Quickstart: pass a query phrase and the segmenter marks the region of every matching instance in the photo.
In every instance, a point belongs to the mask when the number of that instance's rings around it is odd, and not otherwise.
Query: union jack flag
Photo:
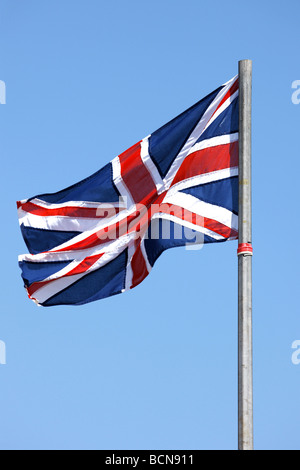
[[[64,305],[79,305],[126,291],[140,284],[150,272],[155,262],[165,249],[190,243],[207,243],[238,239],[238,76],[226,83],[171,121],[115,158],[96,173],[74,185],[56,193],[40,195],[17,203],[21,231],[30,254],[20,255],[19,261],[25,286],[30,299],[43,306]]]

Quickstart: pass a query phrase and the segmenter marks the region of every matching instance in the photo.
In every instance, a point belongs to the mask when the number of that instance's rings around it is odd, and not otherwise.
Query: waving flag
[[[189,244],[219,242],[238,238],[238,78],[235,77],[171,121],[115,158],[98,172],[76,184],[57,193],[40,195],[17,203],[21,231],[30,253],[18,257],[23,279],[29,298],[42,306],[64,305],[79,305],[120,293],[136,286],[146,278],[160,254],[168,248]]]

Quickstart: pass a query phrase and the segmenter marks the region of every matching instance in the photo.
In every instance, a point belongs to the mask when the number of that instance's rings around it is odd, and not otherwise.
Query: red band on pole
[[[238,256],[243,254],[252,255],[253,255],[253,249],[251,244],[249,243],[240,243],[238,246],[237,254]]]

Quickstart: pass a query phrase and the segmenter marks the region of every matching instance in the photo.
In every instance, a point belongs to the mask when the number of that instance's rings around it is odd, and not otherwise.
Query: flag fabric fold
[[[25,287],[30,299],[43,306],[64,305],[80,305],[126,291],[136,286],[146,278],[160,254],[168,248],[192,244],[219,242],[238,238],[238,76],[226,83],[171,121],[118,156],[93,175],[70,187],[56,193],[39,195],[17,203],[20,226],[29,254],[18,256]]]

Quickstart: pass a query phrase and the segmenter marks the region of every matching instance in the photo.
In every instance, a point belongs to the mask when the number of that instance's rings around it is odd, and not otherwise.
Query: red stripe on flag
[[[215,147],[211,147],[192,153],[186,157],[178,171],[172,183],[172,187],[175,184],[192,177],[228,168],[237,167],[238,165],[238,160],[239,146],[238,141],[235,142]]]
[[[146,264],[141,248],[140,244],[140,240],[138,247],[136,243],[136,248],[133,256],[131,262],[132,271],[133,273],[132,284],[130,288],[133,288],[139,284],[146,278],[149,273]]]
[[[103,256],[103,253],[99,254],[90,256],[85,258],[82,262],[73,269],[67,273],[59,277],[59,279],[66,277],[73,276],[71,275],[81,274],[85,272]],[[30,286],[27,289],[28,294],[31,299],[32,296],[37,290],[54,281],[55,279],[52,280],[36,282],[35,282]]]
[[[239,80],[238,77],[226,94],[218,105],[216,109],[211,117],[207,126],[205,127],[208,127],[213,117],[220,108],[226,101],[229,98],[239,89]]]
[[[225,101],[233,95],[239,88],[239,80],[237,79],[228,91],[227,93],[219,104],[217,109],[219,109]]]
[[[137,203],[149,204],[151,200],[157,193],[155,184],[148,170],[141,159],[141,143],[139,142],[121,154],[119,157],[121,168],[121,175],[124,182],[131,194],[133,199]]]
[[[238,232],[235,230],[222,224],[221,223],[209,218],[204,218],[204,224],[205,228],[206,228],[227,238],[235,237],[238,238]]]
[[[18,203],[18,208],[20,208],[24,211],[35,215],[43,217],[54,216],[62,216],[76,218],[105,218],[111,217],[119,213],[122,209],[113,207],[108,205],[107,207],[103,204],[99,204],[99,208],[88,208],[71,206],[67,206],[59,208],[46,208],[30,202],[25,203]]]

